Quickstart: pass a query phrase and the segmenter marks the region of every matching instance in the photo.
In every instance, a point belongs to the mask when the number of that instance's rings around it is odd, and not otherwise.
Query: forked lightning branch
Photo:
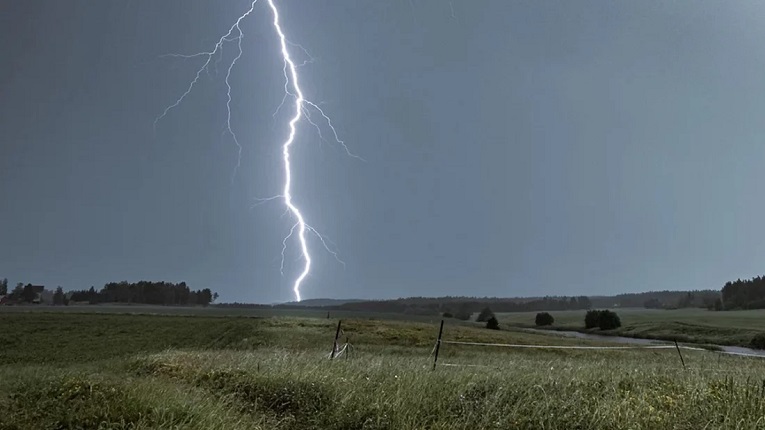
[[[284,89],[285,94],[281,104],[277,110],[290,100],[293,113],[287,124],[288,137],[281,142],[284,173],[284,184],[281,194],[258,201],[282,200],[294,222],[282,244],[280,271],[284,274],[285,253],[290,240],[297,240],[302,263],[302,268],[292,284],[292,288],[296,301],[301,301],[301,287],[311,271],[312,260],[307,238],[309,232],[314,234],[325,249],[329,252],[343,265],[336,252],[329,248],[325,239],[318,231],[307,223],[302,212],[293,199],[291,153],[297,138],[297,125],[304,119],[315,127],[322,139],[321,127],[311,119],[311,110],[319,115],[331,132],[335,141],[352,157],[359,158],[350,152],[346,145],[339,137],[328,115],[316,104],[305,98],[300,82],[298,68],[290,53],[289,46],[298,46],[289,41],[282,28],[279,11],[273,0],[266,0],[273,17],[272,25],[279,43],[280,53],[283,59]],[[244,20],[255,11],[258,0],[250,2],[250,8],[240,16],[223,36],[218,39],[212,50],[189,54],[168,54],[167,56],[191,59],[199,58],[202,64],[197,70],[195,75],[179,98],[173,103],[167,106],[155,121],[155,125],[167,115],[170,111],[179,106],[199,82],[201,76],[221,53],[226,45],[235,45],[236,54],[227,66],[224,81],[227,91],[225,132],[230,135],[237,148],[237,161],[232,174],[232,180],[241,165],[242,146],[239,138],[232,128],[231,119],[232,88],[230,79],[232,71],[243,54],[243,45],[244,33],[241,25]]]

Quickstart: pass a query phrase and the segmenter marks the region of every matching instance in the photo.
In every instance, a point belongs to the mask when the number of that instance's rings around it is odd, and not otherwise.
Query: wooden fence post
[[[686,367],[677,341],[675,339],[675,345],[681,361],[683,367],[685,370],[685,366]]]
[[[444,320],[441,320],[438,336],[436,345],[434,361],[433,366],[433,370],[435,370],[437,362],[440,347],[441,343],[443,328],[444,324]]]
[[[339,336],[341,328],[341,320],[338,320],[338,323],[335,336],[334,339],[332,350],[330,357],[330,359],[334,359],[336,353],[337,347],[337,343]]]

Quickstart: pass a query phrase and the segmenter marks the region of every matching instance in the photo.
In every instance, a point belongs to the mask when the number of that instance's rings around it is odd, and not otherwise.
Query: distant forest
[[[639,293],[629,293],[612,296],[596,296],[590,297],[595,308],[607,308],[611,307],[632,308],[642,307],[652,309],[702,308],[715,309],[716,302],[720,302],[721,295],[719,290],[670,291],[666,290],[664,291],[654,291]]]
[[[622,294],[611,296],[554,296],[530,298],[501,298],[452,296],[440,297],[414,297],[389,300],[308,300],[304,303],[288,303],[277,305],[230,303],[215,305],[222,307],[320,309],[422,315],[450,314],[456,317],[462,317],[489,308],[494,312],[525,312],[644,307],[654,309],[703,308],[717,310],[765,309],[765,277],[758,276],[752,279],[727,282],[721,290],[671,291],[656,291]],[[61,305],[72,303],[118,303],[187,306],[208,306],[217,300],[218,294],[209,289],[193,290],[185,283],[141,281],[132,283],[126,281],[109,283],[99,290],[94,288],[64,292],[59,286],[53,293],[40,286],[19,283],[11,290],[6,279],[0,279],[0,304],[31,303],[41,303]]]
[[[91,289],[71,292],[70,301],[96,303],[131,303],[161,305],[201,305],[206,306],[213,302],[219,296],[208,288],[192,291],[185,282],[178,283],[141,281],[134,283],[123,281],[118,283],[114,282],[106,284],[100,291],[96,291],[92,286]]]
[[[620,294],[615,296],[518,298],[443,297],[438,298],[416,297],[391,300],[351,302],[325,308],[354,311],[397,313],[426,315],[449,314],[460,317],[483,310],[488,307],[495,312],[518,312],[620,308],[674,309],[687,308],[705,308],[711,310],[765,309],[765,277],[760,276],[747,280],[739,280],[726,283],[721,290],[667,291],[654,291],[639,293]]]
[[[726,283],[722,289],[722,300],[725,309],[765,309],[765,277],[758,276],[749,280],[743,280],[739,279],[735,281]]]
[[[392,300],[353,302],[331,307],[334,309],[341,310],[429,315],[441,313],[449,313],[457,315],[476,312],[488,307],[495,312],[516,312],[546,310],[570,310],[589,309],[592,305],[590,299],[585,296],[578,297],[548,297],[533,299],[499,298],[453,297],[430,298],[426,297],[415,297]]]
[[[8,304],[26,303],[63,305],[88,303],[88,304],[111,303],[143,304],[177,306],[209,305],[218,298],[218,294],[213,292],[208,288],[192,291],[184,281],[179,283],[143,281],[132,283],[126,281],[107,283],[99,291],[92,287],[86,290],[77,290],[66,292],[59,286],[53,293],[40,286],[19,283],[13,290],[9,291],[7,279],[2,279],[0,283],[0,297],[5,296]]]
[[[331,307],[332,309],[354,311],[396,313],[423,315],[450,314],[458,318],[489,308],[494,312],[524,312],[574,310],[586,310],[594,308],[612,308],[639,307],[663,309],[692,308],[690,307],[716,309],[716,303],[720,301],[720,291],[710,290],[700,290],[698,291],[659,291],[611,296],[582,296],[568,297],[564,296],[533,298],[488,298],[466,297],[441,297],[437,298],[417,297],[390,300],[353,302]]]

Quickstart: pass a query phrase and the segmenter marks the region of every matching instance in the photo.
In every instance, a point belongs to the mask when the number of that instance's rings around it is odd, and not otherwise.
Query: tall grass
[[[765,428],[765,362],[755,359],[723,356],[710,352],[686,352],[686,370],[682,367],[674,350],[580,351],[517,350],[504,348],[443,345],[439,367],[433,372],[431,350],[437,327],[421,323],[348,321],[346,333],[356,347],[351,357],[330,361],[326,357],[333,333],[333,321],[294,319],[212,321],[204,341],[160,351],[122,351],[119,356],[99,354],[81,362],[41,360],[41,364],[7,364],[0,366],[0,429],[54,428],[273,429],[635,429]],[[446,329],[446,338],[519,343],[575,342],[545,336],[453,326]]]

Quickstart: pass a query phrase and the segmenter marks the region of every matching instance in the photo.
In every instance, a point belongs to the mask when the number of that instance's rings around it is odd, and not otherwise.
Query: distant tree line
[[[185,306],[190,305],[198,305],[207,306],[218,298],[218,294],[213,292],[208,288],[200,290],[191,290],[185,282],[180,283],[143,281],[132,283],[124,281],[108,283],[99,292],[93,287],[87,290],[71,291],[68,300],[78,302],[87,302],[92,304],[101,303],[128,303],[162,305],[170,306],[175,305]]]
[[[743,280],[739,279],[735,281],[726,283],[722,289],[722,301],[724,309],[728,310],[745,309],[761,309],[765,308],[765,277],[758,276],[748,280]]]
[[[213,292],[208,288],[197,290],[191,290],[185,282],[180,283],[143,281],[132,283],[126,281],[107,283],[99,291],[92,287],[86,290],[76,290],[65,293],[62,287],[57,287],[53,293],[38,285],[18,283],[12,290],[8,292],[8,280],[3,278],[0,282],[0,297],[5,297],[5,301],[10,304],[39,303],[58,305],[66,305],[72,302],[95,304],[102,303],[126,303],[164,305],[173,306],[199,305],[206,306],[218,299],[218,294]]]
[[[41,299],[41,293],[43,293],[43,287],[30,284],[17,283],[15,287],[10,291],[8,292],[7,279],[3,279],[0,283],[0,293],[5,292],[5,294],[0,294],[0,296],[7,296],[8,302],[11,303],[40,303]]]
[[[635,308],[642,307],[650,309],[704,308],[713,308],[715,301],[720,298],[720,291],[714,290],[672,291],[664,290],[666,291],[652,291],[640,293],[633,293],[621,294],[613,296],[594,296],[590,297],[594,308],[600,307],[605,308],[609,307],[630,308]]]
[[[391,300],[351,302],[331,307],[334,309],[365,312],[398,313],[429,315],[449,314],[456,318],[466,320],[474,313],[489,307],[496,312],[521,312],[547,310],[586,310],[592,306],[588,297],[584,296],[576,297],[549,297],[528,299],[510,298],[442,297],[437,298],[419,297],[406,298]]]

